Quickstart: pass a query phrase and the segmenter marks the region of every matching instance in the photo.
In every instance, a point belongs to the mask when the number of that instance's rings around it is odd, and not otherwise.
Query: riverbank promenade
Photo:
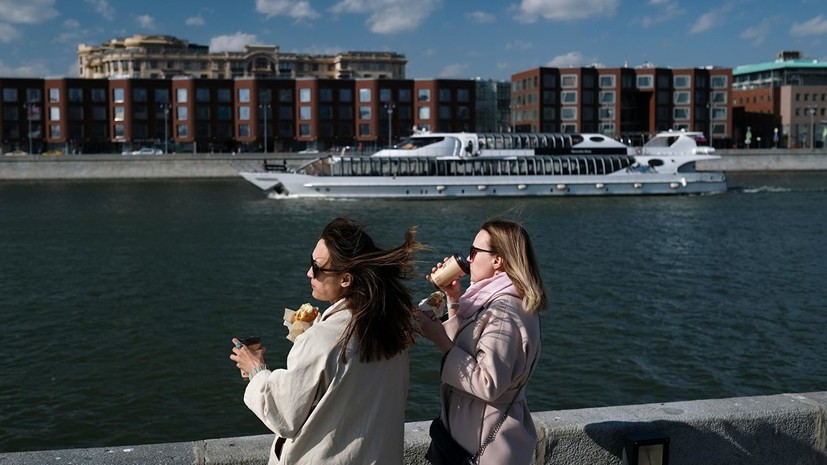
[[[623,451],[629,441],[640,437],[656,438],[669,445],[664,448],[670,465],[781,465],[822,465],[827,463],[827,392],[806,393],[679,402],[540,412],[533,414],[538,433],[534,465],[623,465]],[[115,465],[138,464],[179,465],[249,465],[266,463],[273,435],[261,435],[166,444],[136,445],[86,449],[54,450],[0,454],[0,465],[78,464]],[[429,422],[406,423],[405,465],[426,465],[424,455],[429,443],[428,430]]]
[[[237,178],[239,171],[262,169],[263,160],[274,163],[284,163],[288,166],[299,166],[310,159],[307,154],[288,153],[202,154],[181,154],[125,156],[121,155],[72,155],[50,156],[27,155],[23,156],[0,156],[0,180],[15,181],[154,179],[158,180],[173,179],[222,179]],[[722,159],[696,163],[698,171],[827,171],[827,150],[788,150],[762,149],[758,150],[721,150],[716,152]]]

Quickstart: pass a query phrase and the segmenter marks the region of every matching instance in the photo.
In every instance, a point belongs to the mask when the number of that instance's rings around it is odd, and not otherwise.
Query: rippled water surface
[[[273,201],[242,181],[159,183],[0,183],[0,452],[179,441],[267,433],[241,401],[244,385],[229,358],[231,336],[256,332],[264,338],[270,365],[282,365],[290,345],[281,322],[282,309],[308,301],[307,258],[322,227],[336,215],[348,215],[368,223],[383,246],[398,245],[408,225],[419,225],[419,238],[436,249],[422,255],[422,273],[448,252],[466,251],[478,227],[488,216],[515,208],[533,237],[552,305],[543,317],[543,359],[528,389],[529,405],[535,411],[612,405],[826,390],[827,303],[827,174],[730,175],[731,192],[717,196],[672,197],[438,201]],[[412,350],[408,420],[427,420],[438,412],[438,352],[423,343]],[[413,283],[418,296],[430,292],[424,281]]]

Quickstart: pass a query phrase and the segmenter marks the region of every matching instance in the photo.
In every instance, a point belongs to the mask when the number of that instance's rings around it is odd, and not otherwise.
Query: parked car
[[[9,152],[6,152],[5,155],[8,156],[24,156],[29,154],[26,151],[20,150],[18,150],[20,149]]]
[[[124,151],[123,154],[126,155],[151,155],[164,154],[163,150],[149,147],[144,147],[140,149],[132,151]]]

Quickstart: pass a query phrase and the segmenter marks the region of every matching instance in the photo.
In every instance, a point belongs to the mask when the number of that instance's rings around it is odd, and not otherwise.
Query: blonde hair
[[[547,308],[548,302],[531,241],[529,235],[521,225],[511,220],[499,219],[492,219],[485,222],[480,228],[490,234],[489,247],[503,258],[505,271],[519,292],[526,312],[532,314]]]

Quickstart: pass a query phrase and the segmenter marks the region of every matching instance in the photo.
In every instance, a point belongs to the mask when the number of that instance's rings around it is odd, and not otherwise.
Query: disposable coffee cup
[[[260,350],[261,346],[261,338],[257,336],[247,336],[243,337],[238,337],[240,343],[247,347],[249,350],[256,351]],[[249,382],[249,373],[245,372],[244,370],[240,370],[241,377],[245,380]]]
[[[460,253],[456,253],[443,263],[442,266],[428,276],[427,278],[436,288],[441,289],[448,285],[453,281],[467,275],[470,271],[470,265],[466,259]]]

